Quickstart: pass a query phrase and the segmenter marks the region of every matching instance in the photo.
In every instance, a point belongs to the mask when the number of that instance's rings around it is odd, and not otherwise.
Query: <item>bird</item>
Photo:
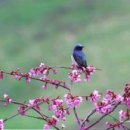
[[[82,44],[77,44],[74,46],[73,53],[73,58],[76,63],[78,66],[79,67],[84,68],[82,67],[86,68],[87,66],[86,56],[84,52],[82,51],[84,47]]]

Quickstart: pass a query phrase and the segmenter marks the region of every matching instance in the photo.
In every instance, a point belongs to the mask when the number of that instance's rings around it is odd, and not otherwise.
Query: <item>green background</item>
[[[130,0],[0,0],[0,69],[8,71],[18,68],[21,68],[23,72],[28,72],[30,68],[37,66],[42,62],[51,66],[70,66],[71,62],[71,56],[73,48],[76,43],[81,43],[85,46],[84,51],[87,56],[88,65],[92,65],[102,69],[92,76],[91,82],[86,82],[74,85],[72,89],[73,94],[80,95],[88,95],[92,91],[96,89],[103,93],[108,89],[111,89],[121,94],[125,83],[129,81],[130,75],[130,4]],[[59,88],[57,91],[50,86],[46,92],[41,87],[43,84],[33,80],[30,84],[26,84],[24,80],[20,82],[16,81],[10,76],[5,76],[4,80],[0,81],[0,98],[3,98],[4,93],[8,94],[13,99],[23,102],[35,97],[46,96],[54,97],[60,95],[62,98],[67,91]],[[24,128],[29,129],[43,128],[44,122],[26,117],[19,116],[5,123],[5,128],[17,129]],[[0,102],[0,118],[6,119],[5,118],[16,113],[18,107],[11,105],[5,108]],[[84,103],[78,110],[81,118],[85,117],[86,113],[91,111],[92,105],[89,103]],[[59,69],[59,74],[54,78],[64,80],[69,82],[68,77],[67,79],[68,70]],[[67,118],[66,125],[67,129],[76,129],[73,112],[71,118]],[[44,113],[49,114],[46,110],[43,105]],[[115,114],[118,118],[118,113]]]

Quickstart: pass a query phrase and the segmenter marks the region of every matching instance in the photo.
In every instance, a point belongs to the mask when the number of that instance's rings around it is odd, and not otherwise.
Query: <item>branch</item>
[[[111,111],[106,114],[105,114],[102,116],[96,121],[88,127],[83,130],[88,130],[98,123],[108,115],[114,111],[120,104],[122,102],[120,102],[116,104]]]
[[[78,124],[80,127],[80,121],[75,107],[74,106],[73,110]]]
[[[41,117],[37,117],[38,118],[36,119],[41,119],[45,121],[45,122],[49,122],[46,120],[51,117],[49,117],[47,116],[42,113],[38,110],[34,108],[36,106],[30,107],[27,105],[19,102],[13,101],[10,103],[14,104],[26,106],[27,108],[24,110],[25,112],[31,109],[32,109],[38,113]],[[5,122],[19,115],[20,115],[20,113],[16,113],[16,114],[5,119],[4,118],[4,122]],[[59,128],[53,125],[52,126],[57,130],[61,130]],[[0,99],[1,102],[5,102],[7,101],[3,100]],[[32,118],[36,118],[36,117],[32,116]],[[39,105],[41,104],[43,103],[39,103]],[[28,114],[27,116],[29,117]],[[26,116],[26,115],[25,114],[25,116]],[[31,117],[31,116],[30,115],[30,117]]]
[[[82,122],[81,128],[84,126],[86,121],[89,121],[89,119],[96,111],[96,109],[94,109],[86,118],[83,123]]]
[[[72,70],[74,68],[70,67],[58,66],[52,67],[54,66],[49,66],[47,67],[56,68],[67,69]],[[103,69],[96,68],[96,70],[102,71],[101,70]]]
[[[70,91],[70,88],[69,88],[65,86],[65,82],[63,81],[53,80],[47,79],[45,80],[33,77],[29,76],[28,77],[28,78],[39,81],[47,83],[54,85],[59,86],[65,89]],[[20,74],[8,72],[2,71],[2,73],[9,75],[20,76],[26,78],[27,77],[26,74],[21,74],[20,72]],[[61,85],[61,83],[62,83],[62,84]]]
[[[127,127],[123,125],[125,122],[129,120],[129,118],[128,118],[122,122],[121,122],[117,119],[114,117],[110,115],[107,115],[110,117],[114,119],[114,121],[115,119],[118,124],[116,125],[114,125],[106,129],[107,130],[109,130],[116,127],[117,125],[121,125],[124,129],[124,130],[128,129],[126,130],[130,130],[130,128]]]

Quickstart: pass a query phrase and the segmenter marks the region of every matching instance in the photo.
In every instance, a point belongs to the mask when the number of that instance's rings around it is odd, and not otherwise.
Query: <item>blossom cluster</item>
[[[92,75],[96,72],[96,68],[94,66],[90,66],[92,65],[85,67],[87,68],[81,67],[76,67],[76,65],[72,64],[72,71],[68,73],[68,76],[71,82],[71,83],[75,83],[80,82],[82,81],[81,76],[82,72],[85,76],[84,81],[90,81],[91,77],[91,75]]]
[[[44,75],[44,79],[45,78],[49,75],[51,69],[55,75],[56,74],[58,73],[57,70],[52,67],[49,67],[47,66],[43,63],[42,63],[37,67],[29,69],[31,70],[27,73],[23,74],[19,68],[15,70],[11,71],[11,75],[15,75],[15,79],[18,80],[20,80],[24,77],[26,79],[26,83],[30,83],[31,81],[31,77],[37,77],[43,75]]]
[[[65,123],[67,116],[69,116],[72,114],[70,113],[73,109],[75,117],[80,130],[87,130],[87,128],[91,128],[92,127],[105,117],[109,115],[120,105],[125,105],[126,109],[122,109],[118,112],[119,116],[117,120],[115,117],[111,117],[115,120],[112,122],[106,122],[106,125],[110,128],[114,128],[116,127],[121,129],[126,127],[123,124],[124,122],[129,120],[130,118],[130,110],[129,112],[130,104],[130,83],[126,84],[122,95],[120,94],[116,94],[114,91],[110,90],[106,90],[106,92],[104,96],[97,90],[92,91],[88,96],[78,96],[73,94],[71,90],[71,88],[67,87],[67,85],[65,81],[50,79],[48,75],[50,74],[50,70],[53,74],[57,74],[57,70],[53,67],[47,66],[45,64],[41,63],[38,67],[31,68],[29,72],[25,73],[22,73],[22,72],[19,68],[10,72],[5,72],[1,70],[0,71],[0,79],[4,79],[4,74],[12,75],[16,78],[15,79],[19,81],[24,78],[27,84],[31,82],[31,80],[36,80],[42,82],[43,84],[42,88],[45,90],[48,89],[48,83],[57,89],[59,86],[67,90],[68,92],[64,94],[64,96],[62,99],[59,95],[55,98],[46,97],[42,97],[31,99],[27,102],[22,103],[12,100],[9,95],[5,94],[4,95],[4,99],[0,99],[0,102],[4,102],[4,106],[8,106],[10,104],[17,104],[18,106],[17,110],[19,115],[25,116],[43,120],[45,123],[43,127],[43,130],[50,130],[53,128],[59,130],[59,126],[62,130],[66,128]],[[70,67],[68,68],[72,70],[68,73],[68,78],[69,78],[72,84],[77,83],[83,81],[88,81],[91,79],[91,75],[95,73],[97,69],[93,66],[87,66],[86,68],[82,67],[78,67],[76,64],[72,64],[71,69]],[[77,107],[81,106],[84,97],[91,102],[94,106],[94,108],[90,114],[85,118],[84,119],[80,117],[82,115],[78,115],[77,111]],[[96,113],[100,114],[101,117],[96,121],[94,122],[90,121],[89,118]],[[4,130],[4,122],[7,120],[0,119],[0,130]],[[49,116],[46,115],[43,110],[43,106],[42,104],[46,105],[48,109],[47,109],[49,112]],[[30,116],[28,110],[33,110],[37,113],[37,117],[32,115]],[[82,74],[84,74],[84,79],[82,79]],[[86,123],[91,123],[87,125],[86,124]],[[10,118],[9,119],[13,118],[13,116]]]
[[[64,108],[63,104],[63,100],[59,98],[55,98],[57,99],[52,99],[52,104],[49,106],[49,110],[52,111],[53,111],[54,115],[59,119],[60,119],[64,121],[66,120],[66,114],[70,115],[69,114],[69,110]]]
[[[67,94],[65,94],[64,99],[65,97],[65,101],[68,107],[71,108],[78,107],[81,103],[83,99],[81,99],[83,98],[79,96],[75,96],[69,93]]]
[[[110,112],[112,110],[113,106],[114,105],[120,103],[123,99],[124,98],[120,95],[115,94],[113,91],[109,90],[107,90],[104,98],[100,101],[94,102],[95,108],[96,106],[96,111],[102,114],[106,114]],[[94,93],[97,95],[93,96],[95,100],[95,97],[98,98],[101,96],[97,93],[99,92]]]
[[[49,79],[48,76],[50,73],[50,71],[54,72],[52,73],[56,75],[58,72],[56,68],[55,70],[55,67],[46,66],[46,65],[42,63],[37,67],[31,68],[29,72],[25,73],[24,73],[18,68],[14,70],[13,70],[10,72],[5,72],[1,70],[0,71],[0,79],[3,79],[4,78],[4,74],[13,75],[15,79],[19,81],[24,78],[28,84],[32,81],[30,80],[35,80],[40,81],[44,83],[42,86],[43,89],[46,90],[47,90],[48,86],[48,84],[52,84],[50,85],[54,86],[55,89],[58,89],[60,85],[60,87],[70,90],[68,89],[70,88],[67,88],[66,82],[59,80]]]
[[[42,103],[46,103],[49,104],[50,100],[49,98],[39,97],[41,98],[31,99],[30,99],[28,104],[27,105],[23,104],[19,105],[18,110],[19,114],[22,115],[26,115],[26,109],[29,108],[33,108],[39,111],[41,110],[40,107],[40,106]]]
[[[29,73],[30,75],[35,77],[38,76],[42,75],[43,74],[46,76],[48,76],[50,72],[51,69],[55,75],[56,73],[57,75],[58,71],[52,67],[47,66],[43,63],[42,62],[39,66],[34,68],[30,69]]]
[[[0,130],[4,130],[4,124],[3,119],[0,119]]]
[[[29,104],[19,103],[17,104],[19,104],[18,109],[18,113],[23,116],[26,116],[27,114],[27,110],[29,109],[33,109],[40,112],[41,110],[41,105],[42,103],[46,103],[48,106],[48,110],[53,112],[53,113],[52,117],[47,117],[46,122],[47,122],[44,126],[44,130],[49,130],[53,127],[51,126],[55,126],[59,123],[58,122],[62,120],[62,121],[66,121],[66,116],[69,115],[70,115],[70,113],[69,109],[76,107],[77,107],[81,104],[82,100],[82,97],[72,95],[72,94],[69,93],[64,95],[64,100],[63,100],[59,97],[52,99],[51,100],[48,96],[47,98],[43,97],[38,98],[34,99],[30,99],[28,103]],[[16,103],[16,102],[11,99],[7,94],[4,94],[4,99],[5,99],[4,101],[6,105],[7,105],[11,103]],[[61,125],[62,129],[65,128],[65,125],[63,124]],[[65,105],[66,103],[66,107]],[[1,121],[2,123],[2,120]]]
[[[5,103],[4,105],[6,106],[12,102],[12,99],[6,94],[4,94],[4,98],[6,102]]]
[[[130,116],[130,112],[127,108],[127,111],[120,110],[119,113],[119,120],[116,120],[116,122],[106,122],[106,125],[110,128],[118,127],[116,128],[120,129],[125,129],[125,126],[122,124],[126,121],[129,120]]]

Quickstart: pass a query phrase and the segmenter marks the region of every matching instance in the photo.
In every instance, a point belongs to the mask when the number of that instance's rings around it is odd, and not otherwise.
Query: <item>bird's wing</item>
[[[87,67],[86,57],[84,53],[81,51],[75,51],[73,54],[73,56],[78,65],[82,67]]]

